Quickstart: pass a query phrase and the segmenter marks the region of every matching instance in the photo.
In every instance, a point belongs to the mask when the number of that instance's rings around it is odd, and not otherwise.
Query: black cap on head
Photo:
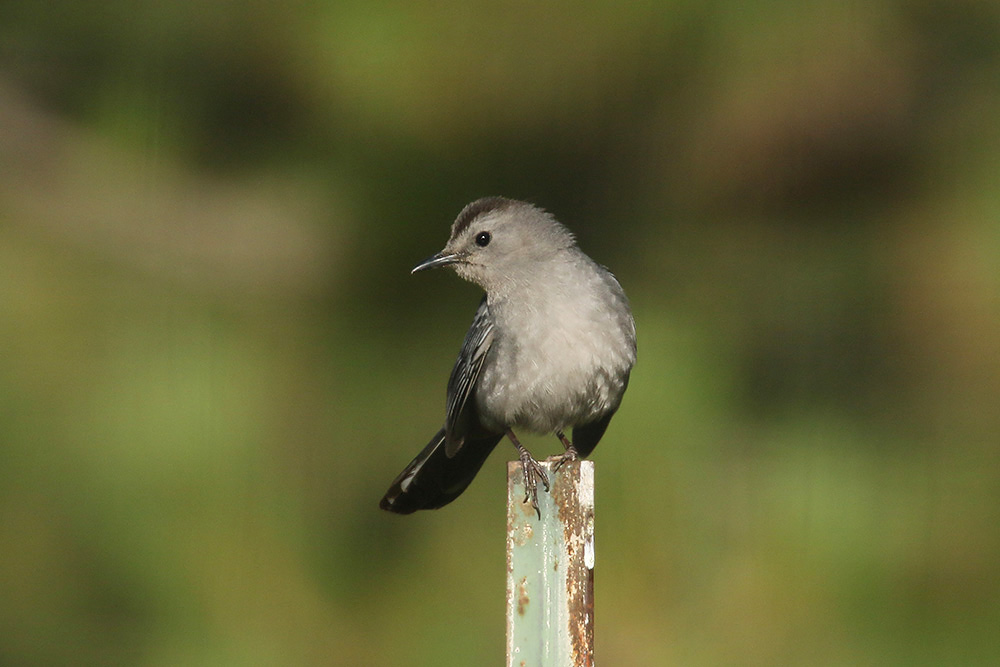
[[[479,199],[467,205],[460,213],[453,226],[452,233],[452,237],[456,237],[461,233],[477,218],[485,213],[496,210],[502,210],[516,203],[515,201],[504,197],[494,196]]]

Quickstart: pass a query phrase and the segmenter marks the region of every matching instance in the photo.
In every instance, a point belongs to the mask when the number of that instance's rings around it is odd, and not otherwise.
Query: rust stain
[[[523,547],[530,541],[533,536],[533,528],[529,522],[525,521],[513,526],[508,527],[510,539],[513,545],[519,547]]]
[[[553,498],[558,508],[559,517],[564,529],[567,568],[566,579],[566,590],[569,612],[568,629],[572,645],[573,666],[593,666],[593,580],[593,569],[587,566],[585,555],[588,541],[593,539],[593,507],[580,507],[580,499],[575,481],[580,479],[580,462],[572,462],[564,466],[553,482]]]
[[[526,608],[530,601],[527,589],[527,577],[525,576],[520,581],[518,589],[518,613],[521,617],[525,614]]]

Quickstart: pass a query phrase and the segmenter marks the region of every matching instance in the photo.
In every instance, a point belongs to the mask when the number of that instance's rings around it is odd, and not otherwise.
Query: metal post
[[[553,486],[548,494],[539,485],[538,500],[541,519],[530,504],[523,502],[525,494],[522,468],[518,461],[508,462],[507,601],[507,667],[593,667],[594,615],[594,528],[593,461],[568,462],[555,473],[550,462],[542,462]]]

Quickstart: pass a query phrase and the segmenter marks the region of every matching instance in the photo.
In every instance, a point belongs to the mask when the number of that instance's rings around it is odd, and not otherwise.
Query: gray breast
[[[613,278],[591,271],[581,278],[590,283],[591,289],[580,291],[578,282],[554,283],[546,291],[532,290],[519,300],[509,299],[489,304],[496,323],[494,343],[484,366],[476,392],[476,399],[484,425],[497,430],[507,427],[520,428],[539,433],[546,433],[593,421],[618,407],[635,354],[634,328],[627,310],[608,307],[625,298]],[[572,298],[566,298],[565,289],[573,290]],[[612,286],[620,294],[612,294]]]

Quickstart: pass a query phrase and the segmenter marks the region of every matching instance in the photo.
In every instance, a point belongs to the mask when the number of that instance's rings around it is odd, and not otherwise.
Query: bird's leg
[[[540,520],[540,511],[537,500],[536,476],[542,483],[546,491],[549,491],[549,484],[547,476],[544,470],[538,462],[519,441],[512,430],[508,429],[505,433],[517,449],[524,476],[526,492],[524,502],[530,501]]]
[[[578,453],[572,442],[567,438],[561,430],[557,430],[556,434],[562,443],[565,449],[564,454],[554,458],[553,470],[557,472],[566,463],[578,460]]]

